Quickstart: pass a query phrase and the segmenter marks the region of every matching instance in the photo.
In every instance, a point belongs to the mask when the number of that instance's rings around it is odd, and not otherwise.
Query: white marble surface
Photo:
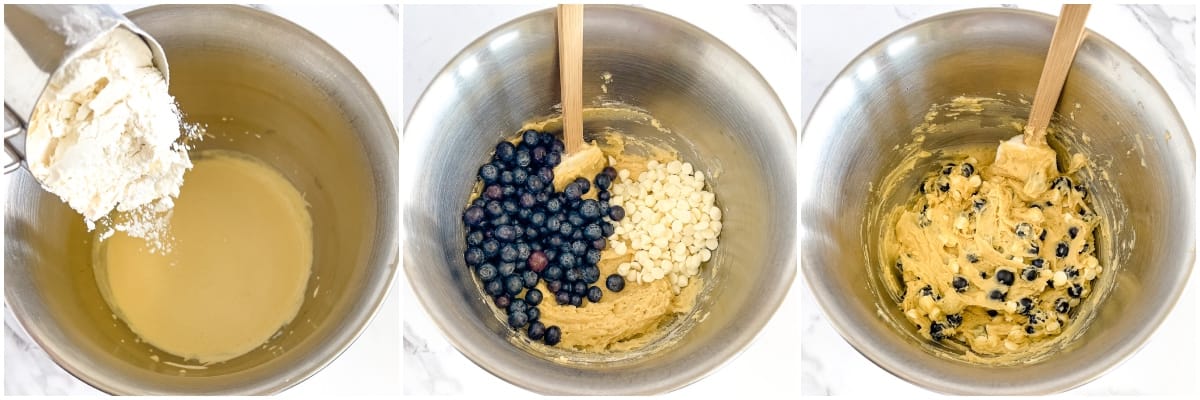
[[[311,31],[331,44],[355,64],[376,90],[395,125],[399,127],[399,71],[400,66],[399,15],[397,6],[371,5],[355,6],[297,6],[280,4],[258,7],[287,18]],[[379,395],[395,395],[401,392],[398,377],[400,370],[398,283],[394,283],[387,298],[368,327],[351,347],[319,373],[284,393],[290,396]],[[60,368],[15,325],[13,318],[5,306],[4,395],[58,395],[62,394],[88,395],[101,393],[68,374]],[[7,193],[8,178],[0,179],[0,193]],[[140,6],[122,5],[114,7],[124,13]],[[0,196],[1,204],[7,196]]]
[[[1195,128],[1195,6],[1133,6],[1095,5],[1086,26],[1116,43],[1137,58],[1159,81],[1169,94],[1195,136],[1198,132]],[[957,6],[806,6],[801,8],[801,40],[803,113],[807,116],[824,89],[855,55],[890,32],[923,18],[963,7]],[[1141,351],[1106,375],[1067,394],[1175,395],[1195,393],[1197,368],[1196,346],[1197,274],[1193,272],[1190,284],[1173,312]],[[931,393],[901,380],[874,365],[845,342],[825,319],[806,284],[802,284],[799,293],[802,303],[802,392],[807,395],[828,394],[848,395],[927,396]],[[1058,5],[1046,3],[1018,6],[1053,14],[1058,14]]]
[[[790,6],[779,7],[667,5],[649,7],[678,17],[706,30],[727,43],[755,66],[773,87],[791,113],[793,121],[798,125],[798,93],[794,78],[796,70],[796,13]],[[404,108],[406,118],[423,90],[445,63],[474,38],[515,17],[552,6],[548,4],[516,6],[403,6],[404,78]],[[404,394],[409,395],[452,394],[474,397],[481,396],[528,395],[527,391],[498,379],[473,363],[451,346],[420,305],[407,283],[401,283],[404,326]],[[799,393],[795,364],[800,352],[797,336],[799,329],[798,291],[795,282],[789,296],[768,325],[745,352],[705,379],[670,394],[677,397],[749,396],[771,394],[775,396],[795,395]],[[453,18],[454,24],[444,23]]]

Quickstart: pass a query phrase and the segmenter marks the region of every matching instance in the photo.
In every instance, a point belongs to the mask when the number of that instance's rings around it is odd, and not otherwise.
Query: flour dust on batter
[[[1018,353],[1061,334],[1071,324],[1073,311],[1092,291],[1092,282],[1103,270],[1097,258],[1094,237],[1100,218],[1088,203],[1089,192],[1075,175],[1088,161],[1077,153],[1063,172],[1059,170],[1054,150],[1045,145],[1025,146],[1019,136],[1000,145],[995,163],[990,163],[997,150],[984,148],[963,152],[945,162],[922,181],[916,197],[898,217],[888,244],[898,256],[892,266],[904,277],[903,312],[923,336],[934,341],[950,340],[964,344],[976,354],[995,355]]]

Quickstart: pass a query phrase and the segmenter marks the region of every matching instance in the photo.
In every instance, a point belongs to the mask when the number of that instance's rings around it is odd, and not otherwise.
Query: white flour
[[[166,212],[170,210],[182,184],[184,172],[192,167],[185,146],[177,141],[183,131],[179,113],[162,74],[153,66],[151,50],[138,36],[125,29],[116,29],[99,41],[97,45],[63,67],[51,80],[31,119],[26,146],[29,169],[42,185],[84,216],[90,231],[99,220],[109,227],[149,241],[152,247],[162,250],[170,247],[164,242]],[[114,209],[121,212],[110,221],[106,218]]]

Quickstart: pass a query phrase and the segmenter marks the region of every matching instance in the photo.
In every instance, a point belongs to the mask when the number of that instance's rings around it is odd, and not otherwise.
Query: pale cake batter
[[[169,233],[174,241],[173,250],[166,254],[151,254],[144,241],[119,233],[105,242],[96,262],[96,278],[102,293],[114,311],[141,339],[163,351],[204,364],[233,359],[263,344],[296,315],[301,305],[313,262],[312,223],[303,196],[279,172],[258,161],[234,152],[202,152],[186,177],[169,223]]]
[[[1066,171],[1059,172],[1054,151],[1045,145],[1024,147],[1019,138],[1001,144],[995,164],[990,163],[997,151],[985,147],[962,153],[923,180],[916,200],[905,207],[889,236],[891,253],[898,255],[893,266],[902,273],[904,284],[902,310],[923,336],[935,340],[951,340],[966,344],[974,353],[988,355],[1019,353],[1039,342],[1059,336],[1072,321],[1073,310],[1092,292],[1092,281],[1103,271],[1096,256],[1094,237],[1100,218],[1088,203],[1088,190],[1073,175],[1087,164],[1082,154],[1073,156]]]

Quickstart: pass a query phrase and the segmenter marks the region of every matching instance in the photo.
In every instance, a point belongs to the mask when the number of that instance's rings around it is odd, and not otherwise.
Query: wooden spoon
[[[1091,6],[1086,4],[1067,4],[1062,7],[1035,94],[1029,118],[1024,130],[1024,143],[1029,146],[1045,145],[1046,129],[1058,102],[1065,79],[1079,45],[1085,32],[1085,21]]]
[[[565,148],[568,155],[578,152],[583,145],[582,110],[582,30],[583,4],[560,4],[557,9],[558,52],[559,56],[561,97],[563,113],[563,127]]]

